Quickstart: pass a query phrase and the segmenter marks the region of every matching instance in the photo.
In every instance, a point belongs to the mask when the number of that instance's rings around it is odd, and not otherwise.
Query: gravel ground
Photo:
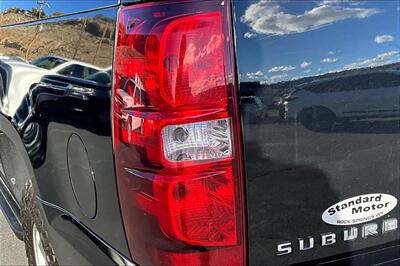
[[[2,212],[0,210],[0,265],[27,265],[27,259],[26,259],[24,243],[16,238],[14,234],[11,230]]]

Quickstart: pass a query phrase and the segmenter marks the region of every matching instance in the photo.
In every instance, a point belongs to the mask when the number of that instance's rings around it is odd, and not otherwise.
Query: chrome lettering
[[[364,238],[368,238],[369,236],[373,236],[378,235],[378,224],[374,223],[369,223],[362,226],[362,237]]]
[[[314,238],[309,236],[307,237],[308,241],[303,240],[305,239],[299,238],[299,250],[303,251],[304,250],[308,250],[313,248],[314,246]]]
[[[322,246],[326,246],[331,245],[335,243],[336,243],[336,235],[333,233],[323,233],[325,234],[321,234]]]
[[[358,236],[358,228],[356,227],[350,227],[352,228],[345,229],[343,232],[343,239],[344,241],[348,241],[355,240]]]
[[[287,241],[277,244],[277,253],[278,251],[277,256],[279,256],[286,255],[292,253],[291,241],[290,243],[290,241]]]

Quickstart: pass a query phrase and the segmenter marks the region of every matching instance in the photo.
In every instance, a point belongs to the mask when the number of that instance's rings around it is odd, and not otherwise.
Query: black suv
[[[399,1],[359,1],[179,0],[145,1],[140,0],[64,1],[53,0],[25,1],[3,0],[0,4],[0,205],[13,231],[25,243],[29,265],[281,265],[300,263],[334,265],[397,264],[400,260],[400,240],[398,198],[400,194],[400,90],[397,86],[376,87],[379,82],[369,84],[369,95],[353,88],[359,84],[345,84],[352,92],[342,102],[328,94],[344,84],[320,82],[356,76],[368,77],[372,73],[398,73],[400,69],[399,32]],[[328,113],[318,111],[325,106],[335,106],[365,114],[376,112],[379,105],[392,115],[359,116],[346,123],[337,123],[335,118],[322,130],[315,130]],[[283,101],[281,96],[308,85],[320,93],[318,98],[297,93]],[[294,110],[294,103],[308,102],[307,111],[287,119],[286,113]]]

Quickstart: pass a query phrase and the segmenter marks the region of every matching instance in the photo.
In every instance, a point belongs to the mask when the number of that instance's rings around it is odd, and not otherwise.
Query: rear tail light
[[[115,81],[113,99],[114,143],[116,168],[122,213],[129,246],[133,260],[138,264],[225,265],[244,265],[245,259],[243,182],[241,173],[240,126],[237,111],[237,102],[234,76],[229,5],[223,1],[170,1],[141,4],[122,8],[119,14],[117,43],[115,57]]]

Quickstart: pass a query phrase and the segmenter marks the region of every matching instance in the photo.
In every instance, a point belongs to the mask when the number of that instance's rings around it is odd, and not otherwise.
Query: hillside
[[[114,27],[114,23],[111,19],[104,17],[93,18],[74,20],[64,20],[59,22],[45,23],[39,26],[22,27],[17,32],[15,29],[0,29],[0,55],[9,56],[18,56],[27,60],[31,60],[42,56],[51,55],[55,55],[91,63],[101,67],[109,67],[112,63],[111,61],[112,55]],[[9,24],[31,20],[32,16],[29,12],[13,11],[8,11],[0,14],[0,24]]]

